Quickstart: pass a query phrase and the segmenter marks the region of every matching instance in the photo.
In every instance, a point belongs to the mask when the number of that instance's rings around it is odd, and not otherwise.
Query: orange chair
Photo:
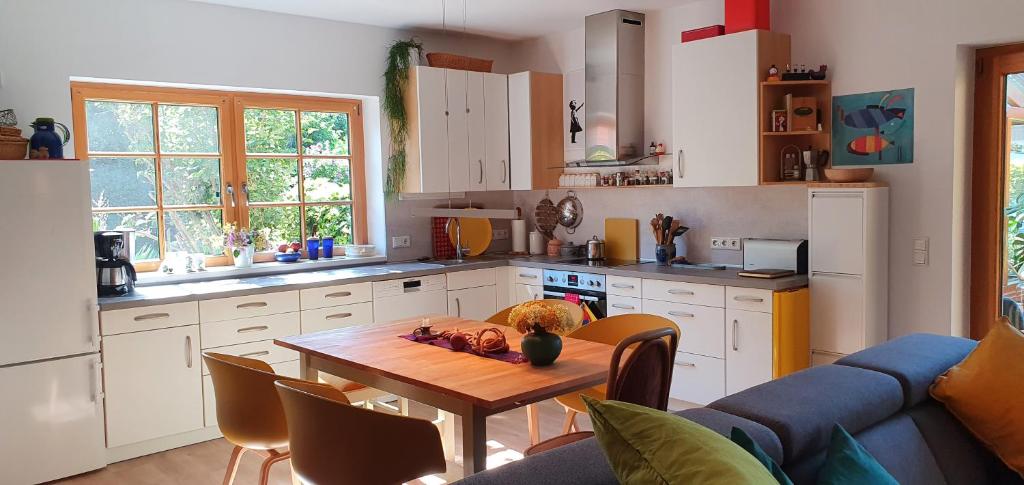
[[[598,398],[627,402],[665,411],[667,408],[675,353],[678,343],[678,330],[668,327],[645,331],[628,337],[619,342],[613,353],[609,369],[606,394]],[[552,449],[593,436],[593,432],[575,432],[563,434],[530,447],[523,453],[527,456]],[[624,364],[620,365],[623,354],[627,349],[634,346]]]
[[[428,474],[446,472],[446,466],[439,434],[430,421],[383,413],[351,406],[341,392],[327,385],[301,381],[281,380],[275,385],[287,420],[293,471],[303,483],[318,484],[350,483],[357,484],[393,484],[405,482]],[[387,443],[384,447],[368,446],[369,443]]]

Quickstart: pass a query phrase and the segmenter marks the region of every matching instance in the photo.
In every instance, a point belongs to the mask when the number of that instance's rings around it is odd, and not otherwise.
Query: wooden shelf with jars
[[[813,151],[812,158],[817,164],[819,152],[823,150],[831,151],[832,108],[831,103],[831,83],[826,80],[807,80],[803,81],[768,81],[760,83],[759,110],[760,120],[759,169],[760,185],[794,185],[805,184],[805,180],[787,180],[783,173],[783,148],[788,152],[801,152],[811,147]],[[813,123],[801,118],[802,126],[794,126],[791,119],[792,113],[801,106],[808,106],[808,101],[814,104],[815,117]],[[776,112],[785,113],[786,121],[785,130],[781,130],[776,121]],[[787,94],[792,96],[794,106],[787,110]],[[801,98],[805,99],[801,102],[795,102]],[[822,167],[818,167],[820,177]]]

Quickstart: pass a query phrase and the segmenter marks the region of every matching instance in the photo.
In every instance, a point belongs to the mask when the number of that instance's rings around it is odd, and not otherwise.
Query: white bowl
[[[375,245],[367,245],[347,244],[342,246],[345,252],[345,256],[352,257],[364,257],[373,256],[375,252]]]

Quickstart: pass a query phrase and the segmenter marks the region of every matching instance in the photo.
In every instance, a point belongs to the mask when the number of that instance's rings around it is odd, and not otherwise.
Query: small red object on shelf
[[[725,26],[721,25],[714,25],[700,28],[682,32],[681,35],[681,42],[684,43],[702,39],[714,37],[723,35],[725,31]]]
[[[770,0],[725,0],[725,33],[728,34],[756,29],[763,30],[771,30],[770,11]]]

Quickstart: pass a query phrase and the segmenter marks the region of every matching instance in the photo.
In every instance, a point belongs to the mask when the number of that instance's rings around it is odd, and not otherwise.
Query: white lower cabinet
[[[702,405],[706,405],[726,395],[726,365],[725,360],[700,355],[678,352],[675,359],[670,394],[671,398]]]
[[[638,298],[614,295],[608,295],[607,304],[607,315],[610,317],[620,315],[641,313],[642,309],[642,300]]]
[[[727,394],[733,394],[762,383],[770,381],[773,375],[772,356],[773,323],[772,314],[743,310],[727,309],[726,314],[726,374],[725,378]]]
[[[519,304],[527,301],[543,299],[543,286],[516,283],[514,286],[514,296],[512,304]]]
[[[107,436],[107,446],[111,448],[199,429],[203,427],[203,407],[199,325],[187,326],[109,336],[103,339],[103,350]]]
[[[664,317],[676,323],[680,328],[679,350],[683,352],[718,358],[725,358],[725,325],[724,320],[725,312],[724,308],[719,308],[653,300],[643,300],[643,312]]]
[[[301,334],[310,333],[340,328],[371,324],[374,320],[373,315],[373,303],[369,301],[361,303],[301,311]]]
[[[452,291],[448,291],[448,313],[452,316],[481,321],[491,317],[497,312],[496,305],[496,291],[495,286],[481,286],[483,287],[467,288]]]

